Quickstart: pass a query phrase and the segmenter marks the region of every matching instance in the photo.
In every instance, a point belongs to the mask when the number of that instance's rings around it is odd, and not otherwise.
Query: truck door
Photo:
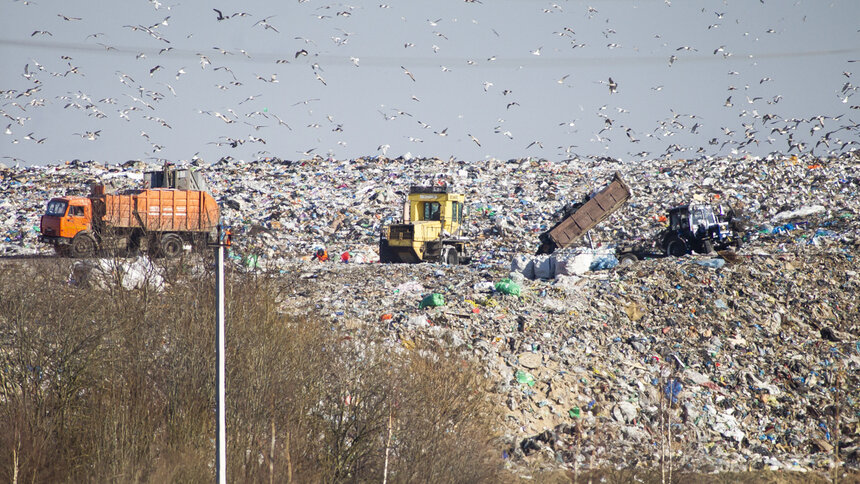
[[[78,201],[71,202],[66,216],[64,219],[62,236],[72,238],[78,233],[83,230],[89,230],[91,226],[91,211],[90,204]]]

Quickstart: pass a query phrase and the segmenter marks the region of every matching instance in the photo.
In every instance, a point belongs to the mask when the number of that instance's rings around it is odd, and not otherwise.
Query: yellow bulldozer
[[[384,227],[380,235],[379,248],[380,263],[402,263],[439,262],[451,265],[467,264],[471,261],[468,252],[469,239],[461,234],[464,223],[464,206],[465,196],[454,192],[451,186],[411,186],[403,211],[403,222]]]

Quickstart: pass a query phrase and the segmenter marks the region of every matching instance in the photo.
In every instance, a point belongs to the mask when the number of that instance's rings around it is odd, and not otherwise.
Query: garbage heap
[[[314,308],[344,331],[376,333],[399,352],[434,345],[456,359],[478,357],[490,383],[507,444],[500,451],[515,466],[659,466],[661,456],[671,457],[675,468],[737,470],[752,468],[811,470],[832,466],[838,424],[841,457],[849,466],[858,466],[858,430],[860,345],[858,319],[856,248],[827,250],[806,246],[791,252],[732,254],[719,269],[708,263],[714,256],[655,259],[574,276],[530,280],[502,270],[432,265],[297,265],[294,272],[286,271],[287,283],[296,288],[288,299],[290,308]]]
[[[459,358],[478,359],[489,383],[503,440],[498,453],[511,467],[532,469],[639,465],[702,470],[792,469],[802,471],[860,465],[860,315],[856,258],[860,249],[860,155],[848,153],[840,157],[706,158],[625,163],[605,158],[552,161],[531,159],[472,163],[451,159],[263,160],[247,163],[223,160],[201,167],[235,237],[231,258],[245,270],[270,271],[285,281],[284,311],[313,314],[360,341],[385,341],[393,351],[419,351],[435,345],[456,363]],[[466,193],[474,261],[469,266],[377,264],[376,245],[381,227],[396,220],[410,184],[451,183]],[[0,169],[0,207],[12,216],[0,221],[0,252],[7,254],[48,254],[36,241],[39,216],[50,196],[88,193],[87,182],[110,180],[117,188],[138,186],[143,164],[107,165],[79,162],[58,166]],[[736,252],[643,260],[628,266],[612,264],[612,247],[623,242],[647,242],[663,225],[668,208],[693,201],[733,206],[749,220],[744,246]],[[527,260],[539,246],[538,235],[552,225],[563,208],[604,185],[617,170],[635,193],[629,204],[592,231],[596,266],[573,263],[574,271],[526,274]],[[350,263],[313,261],[311,255],[322,244],[330,254],[351,253]],[[555,256],[572,262],[589,251],[579,247]]]

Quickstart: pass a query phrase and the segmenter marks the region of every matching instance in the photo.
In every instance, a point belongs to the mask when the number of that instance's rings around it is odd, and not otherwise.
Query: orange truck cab
[[[92,231],[93,208],[90,198],[79,196],[66,196],[52,199],[48,203],[46,213],[41,217],[40,226],[41,234],[39,238],[40,242],[51,243],[56,247],[58,252],[65,252],[78,234],[86,234]]]

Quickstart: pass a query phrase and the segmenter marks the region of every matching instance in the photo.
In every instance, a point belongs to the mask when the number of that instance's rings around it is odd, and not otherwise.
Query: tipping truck
[[[97,184],[92,186],[90,196],[66,196],[53,198],[48,202],[46,212],[41,218],[41,229],[40,242],[52,245],[58,254],[76,257],[90,257],[102,250],[114,250],[131,252],[142,251],[155,255],[167,257],[176,257],[188,246],[199,249],[217,240],[217,226],[219,222],[219,208],[213,197],[207,192],[196,190],[183,190],[171,188],[152,188],[126,191],[120,194],[105,193],[104,185]]]
[[[403,222],[384,227],[380,235],[379,246],[380,263],[400,263],[439,262],[455,265],[462,263],[469,264],[469,238],[462,235],[462,229],[465,221],[464,212],[465,195],[454,192],[452,186],[411,186],[404,207]]]
[[[616,248],[616,254],[621,264],[631,263],[643,257],[681,256],[694,252],[705,254],[731,247],[737,248],[741,246],[745,222],[731,209],[726,210],[720,205],[716,211],[712,206],[703,204],[692,204],[671,208],[668,214],[669,226],[659,232],[648,244],[636,246],[621,244]],[[586,198],[583,202],[566,207],[561,220],[540,236],[541,244],[536,254],[548,254],[557,249],[568,247],[626,203],[631,196],[631,191],[617,172],[610,183],[600,191]]]
[[[616,171],[611,182],[601,190],[586,198],[583,202],[571,205],[565,208],[564,214],[559,222],[540,235],[541,244],[538,249],[537,254],[550,254],[556,250],[568,247],[624,205],[632,195],[631,190]]]

